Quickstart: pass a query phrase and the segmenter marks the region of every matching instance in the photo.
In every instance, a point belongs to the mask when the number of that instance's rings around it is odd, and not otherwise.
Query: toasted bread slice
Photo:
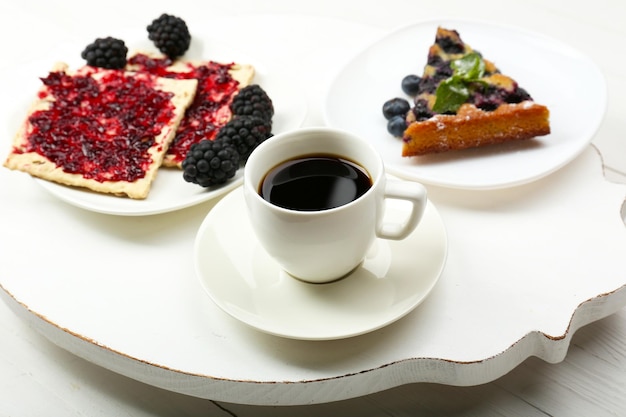
[[[195,101],[187,109],[185,117],[178,128],[176,136],[164,159],[163,165],[169,167],[180,167],[191,145],[203,139],[213,139],[217,133],[232,117],[230,103],[239,90],[251,83],[256,72],[252,65],[235,63],[221,63],[210,61],[177,60],[173,61],[163,56],[142,52],[136,52],[129,60],[127,69],[134,71],[145,72],[178,79],[198,79],[198,84]]]
[[[66,185],[86,188],[98,192],[139,199],[145,199],[186,109],[192,103],[197,87],[197,80],[180,80],[157,77],[144,73],[101,69],[85,66],[72,74],[65,63],[58,63],[46,78],[15,137],[12,149],[4,164],[8,168],[25,172],[33,176]]]

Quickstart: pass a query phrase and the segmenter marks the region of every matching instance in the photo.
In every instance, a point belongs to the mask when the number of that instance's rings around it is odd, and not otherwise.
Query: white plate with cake
[[[111,113],[103,113],[105,117],[94,117],[90,114],[77,116],[85,127],[76,128],[82,139],[75,141],[75,134],[67,134],[76,123],[50,123],[30,120],[25,122],[27,112],[38,91],[37,108],[45,111],[60,99],[48,91],[54,91],[51,86],[42,94],[40,77],[46,77],[56,62],[64,62],[62,73],[75,79],[86,76],[104,85],[113,78],[105,71],[90,72],[82,70],[86,62],[81,57],[81,52],[94,39],[87,39],[82,43],[61,45],[53,56],[43,58],[27,66],[10,69],[6,75],[16,81],[10,85],[9,95],[22,105],[19,112],[15,107],[2,113],[7,119],[3,129],[16,138],[6,163],[7,167],[27,172],[46,190],[61,200],[84,209],[102,213],[127,216],[151,215],[177,210],[201,203],[220,196],[242,183],[241,168],[225,182],[200,185],[185,180],[180,164],[186,151],[178,149],[179,155],[172,154],[175,142],[169,144],[169,153],[158,155],[164,142],[157,143],[149,149],[151,159],[157,167],[146,169],[151,175],[132,181],[121,175],[120,179],[109,180],[112,170],[104,172],[100,178],[93,173],[101,168],[68,174],[66,167],[59,166],[69,160],[72,164],[76,157],[64,157],[55,165],[49,155],[40,156],[41,149],[29,150],[24,139],[18,143],[18,137],[36,129],[40,137],[45,137],[47,130],[56,130],[54,138],[65,135],[69,144],[62,149],[74,147],[74,154],[88,153],[106,155],[109,148],[118,150],[118,146],[99,146],[97,135],[91,133],[100,129],[108,134],[118,128],[135,136],[138,123],[130,122],[128,128],[120,122],[106,124]],[[272,100],[271,133],[277,133],[299,127],[304,120],[307,110],[303,97],[291,93],[293,89],[288,79],[262,65],[259,61],[192,30],[191,46],[184,55],[167,68],[170,73],[186,73],[205,77],[207,88],[196,90],[195,99],[186,101],[187,111],[183,118],[175,121],[182,127],[190,117],[192,105],[198,116],[186,124],[189,132],[199,138],[196,121],[210,120],[214,127],[203,132],[217,132],[229,120],[230,114],[224,115],[226,87],[229,83],[225,67],[234,63],[232,68],[253,67],[254,76],[243,81],[232,75],[239,83],[239,89],[248,84],[258,84]],[[124,40],[127,47],[129,59],[138,52],[146,52],[151,58],[160,54],[145,32],[138,30],[113,33],[113,37]],[[136,120],[153,110],[139,101],[134,107],[131,103],[117,118],[122,119],[128,112],[133,114],[128,119]],[[171,82],[182,86],[193,76],[181,76]],[[99,99],[93,105],[79,107],[91,109],[109,106]],[[167,126],[153,133],[159,140],[168,132]],[[109,164],[111,159],[104,156],[95,159],[96,163]],[[132,65],[129,60],[127,68],[140,73],[149,72]],[[181,130],[172,124],[171,136],[178,138]],[[148,129],[159,124],[148,121],[141,128]],[[213,67],[208,61],[226,64],[224,68]],[[162,80],[160,67],[151,77]],[[138,190],[133,182],[145,182],[143,189]],[[121,138],[131,141],[116,131],[110,137]],[[137,89],[130,89],[126,96],[130,98]],[[219,106],[208,103],[215,98]],[[138,107],[142,108],[135,113],[131,113]],[[55,81],[48,76],[48,82]],[[229,69],[227,74],[235,74]],[[126,169],[123,162],[120,167]]]
[[[519,29],[483,22],[452,19],[442,19],[423,22],[404,27],[383,37],[352,58],[339,72],[331,84],[324,103],[324,117],[328,125],[354,132],[370,141],[382,154],[389,172],[400,177],[438,186],[465,189],[494,189],[514,186],[534,181],[559,169],[575,158],[587,147],[602,121],[606,108],[607,95],[604,77],[599,69],[588,57],[561,41]],[[417,99],[406,93],[401,84],[405,76],[412,74],[423,77],[425,68],[431,61],[431,48],[440,27],[454,30],[483,57],[496,65],[498,70],[507,75],[532,96],[531,100],[549,108],[549,133],[523,140],[513,140],[455,151],[446,144],[433,152],[412,156],[402,156],[408,137],[396,137],[389,132],[382,108],[384,103],[395,97],[406,99],[413,107]],[[431,116],[431,134],[444,128],[441,115]],[[505,130],[501,124],[491,131],[492,140]],[[529,101],[517,106],[521,108],[531,105]],[[472,111],[463,114],[473,120]]]

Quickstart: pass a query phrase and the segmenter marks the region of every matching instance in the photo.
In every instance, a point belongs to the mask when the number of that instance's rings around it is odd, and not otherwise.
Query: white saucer
[[[307,340],[331,340],[359,335],[378,329],[395,321],[410,312],[423,301],[434,287],[443,269],[447,253],[447,238],[444,225],[435,207],[429,202],[421,223],[409,237],[401,241],[377,240],[362,265],[344,279],[329,284],[311,284],[302,282],[285,274],[259,244],[250,225],[241,188],[237,188],[217,203],[204,220],[196,237],[194,254],[196,271],[203,287],[218,306],[233,317],[263,332],[289,338]],[[400,208],[389,204],[388,215],[399,214]]]

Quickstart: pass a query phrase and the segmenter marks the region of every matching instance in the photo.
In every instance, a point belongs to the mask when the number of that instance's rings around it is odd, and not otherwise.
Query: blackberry
[[[264,90],[257,84],[247,86],[240,90],[238,94],[234,97],[230,107],[234,115],[239,116],[254,116],[259,117],[270,122],[274,114],[274,110],[272,101]]]
[[[147,27],[149,38],[159,50],[170,58],[175,59],[183,55],[189,48],[191,40],[191,36],[185,21],[180,18],[164,13],[158,18],[154,20]]]
[[[247,161],[248,157],[257,146],[271,136],[271,122],[254,116],[236,116],[224,126],[220,130],[214,140],[220,140],[235,147],[239,154],[242,162]]]
[[[240,159],[239,154],[233,146],[223,141],[204,139],[197,143],[192,145],[182,164],[184,181],[197,184],[203,187],[208,187],[225,183],[226,181],[234,176],[239,167]]]
[[[126,63],[126,57],[128,50],[123,41],[112,37],[108,37],[104,38],[98,38],[92,43],[87,46],[81,53],[81,57],[86,60],[88,65],[95,67],[99,67],[109,69],[121,69],[125,67]]]

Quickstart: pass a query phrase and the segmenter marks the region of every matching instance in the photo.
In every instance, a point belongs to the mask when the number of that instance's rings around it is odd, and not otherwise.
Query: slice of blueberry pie
[[[402,156],[415,156],[471,148],[517,140],[523,140],[550,134],[549,111],[546,106],[534,102],[528,92],[519,86],[515,80],[504,74],[491,62],[483,58],[481,54],[462,41],[457,31],[439,27],[437,31],[435,43],[430,47],[427,63],[421,76],[407,76],[402,82],[403,91],[414,97],[414,104],[406,113],[404,129],[401,136],[403,140]]]

